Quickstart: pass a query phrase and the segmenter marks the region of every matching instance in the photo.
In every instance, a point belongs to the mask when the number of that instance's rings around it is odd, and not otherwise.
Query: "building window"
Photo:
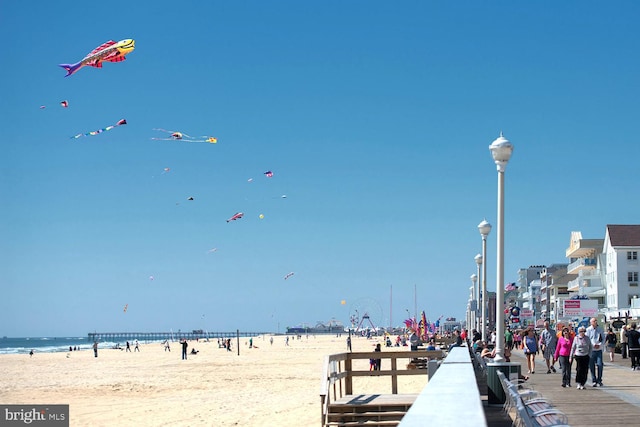
[[[627,260],[632,261],[632,260],[634,261],[638,260],[638,252],[636,251],[627,251]]]
[[[637,287],[638,277],[638,272],[628,272],[628,282],[631,283],[635,283]]]

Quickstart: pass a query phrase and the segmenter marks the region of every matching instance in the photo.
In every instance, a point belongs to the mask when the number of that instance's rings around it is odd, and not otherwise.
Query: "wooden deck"
[[[608,362],[608,355],[605,353],[605,364],[603,374],[604,387],[592,387],[590,373],[584,390],[575,389],[575,362],[572,373],[572,388],[561,388],[561,372],[556,362],[557,373],[546,374],[546,365],[542,356],[537,356],[535,374],[527,374],[526,361],[521,350],[514,350],[511,361],[521,364],[522,373],[530,377],[527,383],[530,387],[539,392],[558,409],[567,415],[571,426],[601,426],[605,427],[640,425],[640,371],[631,371],[630,366],[630,359],[622,359],[618,353],[614,363]]]
[[[342,397],[331,403],[331,406],[334,407],[342,405],[347,406],[362,405],[383,407],[394,406],[411,406],[415,400],[418,394],[362,394],[358,395],[350,395]]]
[[[399,394],[398,377],[409,375],[428,375],[427,360],[443,359],[445,355],[445,351],[406,351],[395,350],[382,352],[352,352],[335,354],[326,356],[322,373],[320,394],[322,426],[341,427],[365,424],[372,427],[397,426],[418,396],[417,394]],[[389,378],[389,394],[363,394],[354,388],[354,377],[363,377],[380,376]],[[383,369],[375,371],[354,369],[353,361],[380,359]],[[412,364],[413,369],[409,369],[409,364]]]
[[[325,426],[330,427],[339,427],[360,426],[364,425],[380,427],[393,427],[398,426],[402,419],[419,394],[360,394],[358,395],[351,395],[340,398],[329,405],[329,411],[327,421]]]

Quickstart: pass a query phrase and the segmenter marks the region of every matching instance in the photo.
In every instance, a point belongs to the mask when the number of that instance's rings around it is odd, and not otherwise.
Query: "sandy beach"
[[[142,344],[140,353],[111,349],[100,349],[96,359],[91,350],[62,353],[13,354],[0,356],[0,402],[4,404],[70,404],[70,426],[106,426],[123,425],[146,426],[320,426],[320,379],[325,355],[346,352],[346,336],[312,336],[290,337],[288,346],[284,336],[274,336],[272,345],[269,336],[254,337],[254,348],[249,348],[249,338],[240,338],[240,356],[233,338],[231,353],[218,346],[217,341],[203,342],[189,341],[189,352],[193,347],[200,352],[182,361],[179,342],[171,343],[171,352],[166,352],[160,343]],[[360,392],[391,393],[391,382],[389,377],[362,377],[354,380],[354,388]],[[417,393],[426,386],[427,376],[399,377],[399,393]],[[381,339],[353,338],[353,351],[371,351]],[[363,361],[356,369],[368,369],[368,361]]]

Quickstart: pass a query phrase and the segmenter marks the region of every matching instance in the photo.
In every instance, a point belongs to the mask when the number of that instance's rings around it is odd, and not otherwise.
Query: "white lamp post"
[[[480,313],[479,315],[481,295],[480,289],[481,281],[480,283],[481,273],[480,269],[483,262],[483,257],[481,254],[477,254],[474,258],[477,265],[477,271],[478,285],[476,299],[477,303],[476,308],[476,322],[475,329],[479,332],[479,320]]]
[[[475,273],[470,276],[473,285],[472,290],[472,304],[470,309],[471,313],[470,325],[472,329],[476,329],[477,315],[477,306],[478,302],[476,297],[477,291],[476,285],[478,281],[478,277]]]
[[[481,262],[483,267],[482,276],[482,289],[481,320],[481,333],[482,341],[486,342],[487,340],[486,334],[487,330],[487,301],[486,296],[487,292],[486,279],[486,241],[492,227],[485,219],[478,225],[478,229],[482,237],[482,258]]]
[[[505,360],[503,355],[504,347],[504,173],[508,162],[513,152],[513,144],[500,133],[499,137],[491,143],[489,147],[498,171],[498,182],[497,225],[498,229],[497,242],[497,266],[496,289],[496,354],[494,358],[494,362],[501,362]]]

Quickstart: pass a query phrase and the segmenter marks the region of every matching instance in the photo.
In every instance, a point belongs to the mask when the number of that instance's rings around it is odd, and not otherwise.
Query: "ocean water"
[[[42,352],[68,352],[70,347],[79,350],[85,350],[92,349],[93,343],[88,340],[87,336],[82,337],[24,337],[20,338],[10,337],[0,337],[0,354],[27,354],[33,349],[35,353]],[[99,349],[112,348],[116,345],[116,342],[108,341],[100,341],[98,345]],[[128,337],[117,341],[123,348],[125,343],[128,339],[132,345],[135,338]],[[139,339],[139,343],[148,343],[152,341]],[[161,340],[156,341],[161,342]]]
[[[10,337],[4,337],[0,338],[0,354],[10,354],[29,353],[32,349],[36,352],[56,352],[69,351],[69,346],[84,349],[91,349],[93,344],[89,342],[86,337],[22,337],[18,338]]]

